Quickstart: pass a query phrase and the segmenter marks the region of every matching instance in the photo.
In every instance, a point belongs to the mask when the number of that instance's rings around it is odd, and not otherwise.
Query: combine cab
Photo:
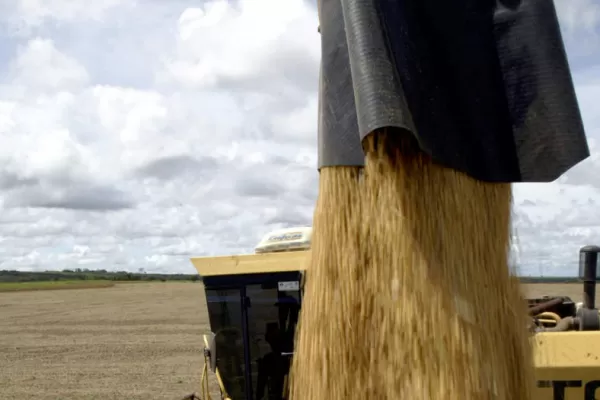
[[[235,256],[198,258],[191,259],[203,280],[212,335],[204,340],[210,354],[209,361],[212,371],[217,372],[221,387],[221,398],[236,400],[282,400],[286,397],[295,330],[301,303],[301,281],[306,252],[310,247],[312,228],[297,228],[273,232],[265,236],[255,249],[256,254]]]
[[[295,228],[273,232],[265,236],[255,250],[256,254],[218,257],[193,258],[192,261],[204,283],[212,335],[205,336],[205,349],[206,363],[216,375],[220,385],[221,399],[242,400],[287,400],[288,380],[293,352],[293,340],[302,299],[301,283],[311,239],[311,228]],[[580,277],[583,281],[583,302],[577,303],[567,297],[551,296],[529,300],[537,375],[537,400],[589,400],[600,399],[600,317],[595,305],[595,288],[598,277],[597,264],[600,247],[586,246],[580,250]]]

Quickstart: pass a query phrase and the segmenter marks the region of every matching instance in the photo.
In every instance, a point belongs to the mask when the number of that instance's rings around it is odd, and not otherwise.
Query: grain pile
[[[409,139],[377,131],[364,140],[366,162],[362,178],[356,168],[322,168],[319,198],[315,213],[312,257],[308,271],[292,375],[291,399],[295,400],[388,399],[497,399],[506,400],[530,398],[534,379],[525,323],[525,311],[518,287],[509,275],[508,256],[511,197],[511,184],[492,184],[476,181],[461,173],[435,165]]]

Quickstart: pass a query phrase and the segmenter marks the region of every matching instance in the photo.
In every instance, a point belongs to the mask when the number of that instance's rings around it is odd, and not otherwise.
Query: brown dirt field
[[[5,400],[34,398],[38,400],[104,399],[177,399],[198,390],[203,364],[201,334],[209,332],[203,288],[200,283],[123,284],[100,290],[67,290],[0,293],[0,399]],[[527,296],[568,295],[575,301],[581,300],[581,284],[531,284],[524,287]]]
[[[179,399],[192,392],[198,391],[203,364],[202,334],[209,332],[203,286],[199,283],[134,283],[97,290],[67,290],[0,293],[0,399],[5,400],[33,398],[51,400],[89,399]]]
[[[554,284],[523,284],[525,296],[534,298],[535,297],[541,297],[545,295],[554,296],[569,296],[574,302],[578,302],[582,301],[583,288],[582,283],[573,283],[565,284],[558,283]]]

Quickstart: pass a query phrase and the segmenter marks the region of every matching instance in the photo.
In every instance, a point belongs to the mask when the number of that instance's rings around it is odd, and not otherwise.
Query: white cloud
[[[555,5],[560,22],[564,40],[569,49],[569,54],[571,59],[581,56],[597,55],[597,50],[600,45],[600,3],[595,0],[554,0]]]
[[[600,20],[600,4],[593,0],[555,0],[555,5],[565,35],[569,36],[578,30],[590,34],[598,31]]]
[[[89,268],[193,272],[188,256],[250,251],[265,231],[285,226],[310,224],[317,190],[316,153],[316,95],[320,49],[315,6],[301,0],[167,1],[108,0],[85,3],[73,0],[0,2],[0,24],[6,28],[0,38],[8,62],[0,65],[0,190],[0,268],[40,269]],[[593,147],[594,156],[572,170],[566,177],[550,185],[518,185],[516,193],[519,258],[526,272],[543,262],[547,273],[557,273],[562,265],[576,259],[577,247],[588,242],[600,242],[597,198],[600,182],[596,177],[600,149]],[[590,138],[600,139],[600,122],[594,107],[600,95],[598,68],[574,73],[581,107]],[[570,56],[583,32],[598,32],[593,12],[581,13],[582,2],[565,2],[557,1]]]
[[[115,9],[127,7],[132,8],[138,3],[134,0],[97,0],[93,2],[83,2],[75,0],[14,0],[16,1],[5,2],[0,6],[0,10],[6,23],[10,33],[25,36],[29,35],[46,24],[55,22],[64,23],[76,22],[83,20],[102,20],[108,17],[110,12],[115,12]]]
[[[319,50],[314,9],[302,0],[291,0],[283,2],[276,0],[240,0],[235,8],[226,0],[219,0],[208,3],[202,8],[188,8],[181,15],[178,22],[179,39],[175,48],[173,58],[167,61],[165,67],[171,78],[184,84],[199,87],[212,87],[224,84],[235,85],[249,85],[256,90],[264,90],[261,86],[268,83],[270,79],[281,79],[295,86],[296,82],[289,82],[289,76],[306,73],[302,68],[308,65],[313,67],[319,58]],[[297,58],[300,63],[294,66],[293,58]],[[269,86],[276,87],[272,81]]]
[[[20,48],[16,57],[9,67],[9,77],[11,85],[23,88],[29,91],[42,91],[46,90],[52,92],[71,90],[79,88],[86,84],[88,79],[87,71],[74,59],[61,53],[56,49],[52,40],[37,37],[29,40],[26,45]]]

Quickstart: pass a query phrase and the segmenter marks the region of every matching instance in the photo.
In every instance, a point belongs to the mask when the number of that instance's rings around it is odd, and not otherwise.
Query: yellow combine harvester
[[[287,384],[294,344],[294,334],[302,301],[302,280],[311,243],[312,228],[293,228],[270,233],[257,245],[256,254],[215,257],[191,258],[204,283],[211,329],[212,333],[204,337],[206,362],[203,386],[207,387],[208,367],[215,373],[220,384],[221,399],[242,400],[287,400]],[[596,282],[598,277],[597,264],[600,247],[586,246],[581,249],[579,275],[583,282],[583,302],[575,303],[569,298],[549,295],[542,298],[528,299],[530,307],[532,339],[535,343],[535,362],[537,373],[537,400],[589,400],[600,399],[600,315],[594,304]],[[207,388],[202,399],[209,398]]]

